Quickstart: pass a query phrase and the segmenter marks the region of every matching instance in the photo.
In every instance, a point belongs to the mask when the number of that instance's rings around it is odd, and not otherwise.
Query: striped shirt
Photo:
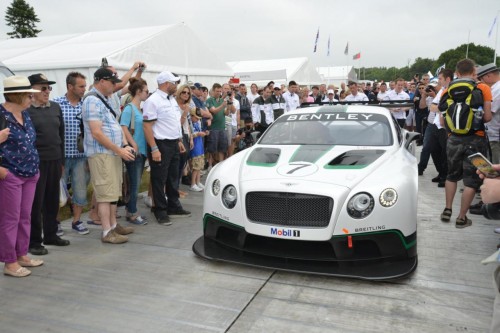
[[[60,105],[63,115],[64,122],[65,128],[65,158],[80,158],[85,157],[85,153],[80,153],[77,148],[77,139],[80,132],[79,121],[76,116],[81,117],[82,107],[82,101],[79,101],[77,105],[73,106],[69,101],[65,95],[54,99],[54,101]]]
[[[84,99],[82,107],[82,116],[84,124],[84,150],[87,157],[89,157],[95,154],[105,154],[116,155],[113,151],[106,148],[93,138],[89,124],[90,121],[97,121],[101,122],[101,129],[104,135],[110,139],[112,143],[120,147],[122,144],[122,131],[118,122],[111,112],[107,108],[100,99],[95,96],[90,95]],[[110,99],[106,98],[97,90],[94,88],[90,91],[96,93],[106,100],[106,102],[110,103]]]

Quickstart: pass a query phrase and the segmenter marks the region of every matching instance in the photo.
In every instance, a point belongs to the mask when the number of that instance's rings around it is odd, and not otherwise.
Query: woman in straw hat
[[[24,267],[37,267],[43,264],[42,260],[31,259],[27,256],[30,237],[30,214],[39,173],[39,157],[34,143],[36,138],[35,130],[26,109],[31,105],[32,93],[40,91],[31,88],[30,82],[26,77],[12,76],[5,79],[3,92],[6,102],[0,105],[0,118],[8,130],[8,136],[4,142],[0,144],[0,261],[5,263],[4,274],[15,277],[29,276],[32,272]]]

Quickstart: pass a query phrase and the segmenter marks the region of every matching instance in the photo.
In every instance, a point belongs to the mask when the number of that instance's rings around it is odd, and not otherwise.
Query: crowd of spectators
[[[158,224],[171,225],[172,219],[188,217],[192,214],[184,209],[179,199],[190,194],[179,189],[182,182],[193,192],[205,191],[201,178],[215,165],[238,151],[251,147],[257,138],[281,115],[299,108],[305,103],[411,101],[410,107],[389,109],[397,123],[408,130],[422,133],[419,175],[423,175],[431,156],[438,174],[433,180],[446,189],[446,207],[440,219],[449,222],[456,183],[463,177],[465,184],[461,209],[456,222],[457,227],[466,227],[472,223],[465,215],[481,182],[469,169],[457,169],[455,164],[468,163],[462,153],[460,161],[450,155],[449,143],[455,139],[447,132],[443,118],[437,107],[441,97],[453,79],[453,70],[443,70],[433,82],[427,74],[409,81],[399,78],[391,82],[343,83],[338,88],[334,85],[302,86],[291,80],[287,87],[270,82],[261,88],[253,82],[249,91],[244,83],[216,83],[209,87],[199,82],[180,83],[180,77],[167,70],[156,76],[157,87],[150,88],[141,77],[147,65],[139,60],[120,78],[114,67],[105,64],[94,73],[87,93],[87,78],[79,72],[68,73],[66,80],[67,93],[63,96],[50,97],[51,87],[54,83],[39,72],[27,78],[13,76],[4,81],[6,102],[0,107],[1,119],[6,119],[8,125],[0,131],[0,196],[13,198],[12,203],[0,202],[0,260],[5,262],[4,274],[15,276],[30,275],[26,268],[41,265],[43,261],[28,258],[27,253],[44,256],[48,251],[44,245],[67,246],[70,242],[62,238],[64,232],[58,223],[59,185],[61,177],[72,187],[72,230],[84,236],[90,232],[81,218],[83,209],[87,204],[87,190],[90,182],[93,189],[91,219],[87,223],[102,226],[101,242],[115,244],[127,242],[134,228],[118,224],[117,206],[126,191],[126,220],[136,226],[148,224],[147,217],[140,215],[137,205],[139,189],[146,165],[150,170],[150,189],[144,202],[151,207]],[[498,68],[490,66],[481,67],[477,76],[484,82],[483,87],[493,90],[493,96],[485,91],[484,122],[488,122],[488,133],[495,163],[500,163],[498,137],[499,123],[497,112],[500,101]],[[476,79],[476,68],[467,61],[456,69],[459,76]],[[465,146],[477,145],[476,150],[486,153],[483,140],[476,137]]]

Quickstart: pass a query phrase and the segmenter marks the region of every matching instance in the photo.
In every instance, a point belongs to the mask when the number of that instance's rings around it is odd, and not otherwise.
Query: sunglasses
[[[190,92],[186,91],[182,91],[181,94],[184,94],[191,95]]]
[[[44,92],[48,90],[49,92],[52,91],[52,87],[50,86],[46,87],[41,87],[40,90],[42,92]]]

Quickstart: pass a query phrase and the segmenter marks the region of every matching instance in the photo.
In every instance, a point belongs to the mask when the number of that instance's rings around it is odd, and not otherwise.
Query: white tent
[[[200,82],[210,87],[214,82],[227,82],[233,71],[222,61],[183,23],[171,25],[84,33],[21,39],[9,39],[0,42],[0,60],[17,74],[26,76],[40,72],[44,73],[49,79],[58,82],[54,86],[53,97],[64,94],[66,90],[65,81],[66,75],[71,71],[78,71],[87,76],[87,84],[91,85],[93,73],[100,65],[102,58],[107,58],[109,64],[115,67],[122,76],[138,60],[144,61],[148,67],[143,74],[143,78],[147,79],[150,90],[154,90],[157,85],[155,81],[156,75],[163,70],[169,70],[181,76],[183,81]]]
[[[304,57],[300,58],[277,59],[265,60],[243,61],[228,62],[228,65],[233,69],[235,77],[239,78],[242,83],[255,83],[260,86],[264,86],[271,80],[278,84],[288,84],[289,81],[294,80],[300,85],[305,85],[320,84],[322,81],[320,76],[313,66],[310,65],[308,58]]]
[[[323,79],[328,84],[333,84],[339,86],[342,82],[347,84],[348,81],[357,81],[357,74],[353,66],[335,66],[333,67],[318,67],[317,70]]]

